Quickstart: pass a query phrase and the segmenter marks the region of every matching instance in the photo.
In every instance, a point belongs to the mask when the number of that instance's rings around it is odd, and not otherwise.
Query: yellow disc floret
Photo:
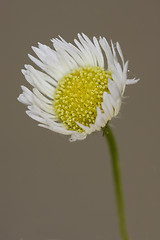
[[[82,128],[79,127],[76,122],[83,124],[84,126],[88,126],[95,123],[95,121],[97,114],[97,107],[100,107],[102,111],[101,103],[103,102],[103,94],[105,91],[108,92],[108,78],[111,78],[111,72],[103,70],[101,67],[82,67],[84,68],[79,68],[65,75],[58,83],[58,85],[55,91],[53,105],[54,111],[58,117],[63,123],[67,129],[76,131],[83,132]]]

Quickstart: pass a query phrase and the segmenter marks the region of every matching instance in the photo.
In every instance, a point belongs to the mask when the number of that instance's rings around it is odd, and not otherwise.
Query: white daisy
[[[39,126],[44,127],[56,132],[67,135],[71,135],[70,141],[80,140],[85,139],[87,135],[95,131],[100,131],[106,124],[110,120],[118,114],[121,104],[126,84],[135,84],[139,79],[127,79],[128,61],[124,62],[122,51],[118,42],[114,46],[112,42],[110,47],[106,39],[101,37],[98,41],[96,37],[93,37],[93,42],[84,34],[78,34],[78,40],[74,40],[75,45],[68,43],[60,37],[52,40],[54,48],[54,50],[47,46],[38,43],[38,48],[31,47],[40,60],[30,55],[29,57],[42,71],[36,70],[32,65],[25,65],[25,70],[21,70],[26,79],[33,87],[32,91],[22,85],[23,92],[17,99],[28,106],[27,114],[36,121],[40,122]],[[118,61],[116,52],[120,55],[121,65]],[[107,67],[104,66],[105,56],[107,61]]]

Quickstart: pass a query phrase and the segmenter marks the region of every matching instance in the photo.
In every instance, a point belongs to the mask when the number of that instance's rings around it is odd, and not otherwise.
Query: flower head
[[[22,85],[23,92],[17,99],[28,106],[27,114],[36,121],[40,122],[39,126],[47,128],[53,131],[67,135],[71,135],[70,141],[80,140],[84,139],[89,134],[95,131],[100,131],[106,124],[110,120],[119,112],[126,84],[134,84],[139,80],[133,79],[127,79],[128,62],[124,62],[122,51],[118,42],[114,46],[111,41],[111,48],[106,39],[101,37],[98,41],[96,37],[93,37],[93,42],[84,34],[78,34],[78,40],[74,40],[76,46],[67,42],[61,38],[52,40],[53,44],[55,50],[39,43],[38,48],[31,47],[40,60],[39,60],[29,54],[30,59],[43,71],[37,70],[30,65],[25,65],[25,70],[21,70],[26,79],[33,87],[32,91]],[[117,52],[119,56],[121,63],[118,62]],[[105,68],[105,56],[107,61],[107,65]]]

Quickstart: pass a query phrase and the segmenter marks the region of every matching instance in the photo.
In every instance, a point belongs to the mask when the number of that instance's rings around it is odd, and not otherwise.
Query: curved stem
[[[121,181],[120,170],[118,155],[117,147],[116,144],[115,139],[111,130],[108,124],[107,124],[105,128],[103,130],[105,136],[108,143],[111,157],[112,163],[112,167],[114,183],[116,197],[118,214],[119,222],[119,228],[122,240],[129,240],[127,232],[125,218],[124,207],[123,198]]]

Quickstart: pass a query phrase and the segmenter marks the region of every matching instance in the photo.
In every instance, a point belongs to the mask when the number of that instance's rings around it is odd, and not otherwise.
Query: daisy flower
[[[52,40],[54,49],[40,43],[38,43],[38,47],[31,47],[39,59],[28,54],[29,58],[42,70],[35,69],[32,65],[26,65],[22,72],[27,80],[33,87],[32,91],[26,87],[22,86],[23,93],[17,98],[20,102],[28,106],[27,114],[33,119],[39,122],[39,126],[44,127],[61,134],[71,135],[70,141],[80,140],[85,139],[87,135],[95,131],[100,131],[111,119],[117,115],[120,109],[123,95],[127,84],[135,84],[139,79],[127,79],[128,65],[128,61],[125,62],[119,43],[109,45],[107,41],[104,37],[97,38],[93,36],[93,42],[84,34],[78,34],[78,40],[74,39],[74,45],[65,41],[61,37]],[[106,67],[104,62],[107,62]]]

